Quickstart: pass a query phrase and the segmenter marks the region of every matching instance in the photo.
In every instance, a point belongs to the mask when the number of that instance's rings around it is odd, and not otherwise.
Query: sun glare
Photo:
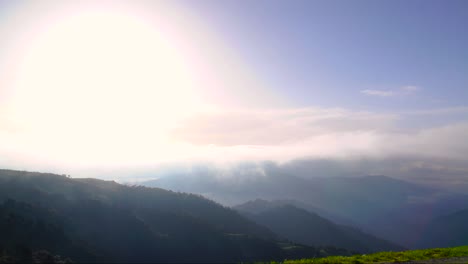
[[[169,141],[168,133],[180,119],[196,109],[199,101],[193,87],[193,79],[190,72],[189,63],[171,41],[171,36],[163,35],[157,28],[132,15],[116,12],[88,11],[70,16],[49,26],[30,43],[20,64],[18,76],[13,95],[15,120],[32,131],[31,137],[39,137],[28,143],[46,144],[48,149],[57,149],[59,153],[72,146],[75,153],[78,148],[87,153],[86,146],[91,146],[95,149],[107,149],[99,155],[112,155],[115,151],[112,146],[119,145],[119,152],[138,151],[137,146],[154,147],[163,152]]]

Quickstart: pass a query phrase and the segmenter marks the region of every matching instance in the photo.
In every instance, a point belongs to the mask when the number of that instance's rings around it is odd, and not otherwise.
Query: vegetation
[[[136,186],[126,186],[110,181],[91,179],[75,179],[58,175],[4,170],[0,170],[0,249],[4,248],[2,259],[13,260],[18,256],[15,249],[21,246],[27,254],[20,254],[20,260],[34,256],[31,252],[41,252],[45,250],[56,255],[64,256],[76,262],[123,262],[127,263],[166,262],[218,262],[269,261],[297,258],[318,257],[339,254],[349,255],[348,251],[332,247],[320,248],[294,244],[280,239],[268,229],[252,222],[233,210],[197,195],[169,191],[161,189]]]
[[[74,263],[68,258],[64,258],[58,255],[54,255],[45,250],[33,251],[26,247],[18,247],[12,250],[4,249],[0,251],[0,264],[7,263],[44,263],[59,264]]]
[[[447,248],[438,248],[406,251],[398,252],[382,252],[366,255],[356,255],[347,257],[343,256],[332,256],[324,258],[318,258],[295,260],[287,260],[282,263],[287,264],[337,264],[341,263],[345,264],[370,263],[399,263],[403,262],[436,259],[440,259],[460,257],[464,257],[468,256],[468,246],[459,246],[461,247]]]
[[[352,251],[331,246],[305,245],[301,241],[285,240],[259,223],[278,228],[277,233],[282,229],[280,223],[290,223],[307,234],[319,234],[316,225],[327,232],[323,236],[345,236],[349,239],[342,242],[351,243],[353,237],[356,242],[368,241],[368,245],[379,242],[361,234],[330,223],[318,216],[292,206],[278,207],[277,211],[263,210],[264,220],[255,223],[233,210],[197,195],[168,191],[164,189],[122,185],[114,182],[94,179],[75,179],[60,175],[4,170],[0,170],[0,263],[30,262],[39,263],[96,262],[122,262],[129,263],[182,262],[187,263],[281,261],[288,259],[303,259],[284,263],[352,263],[404,261],[463,256],[468,256],[468,247],[398,252],[383,252],[370,255],[353,255]],[[450,224],[463,226],[465,215],[464,210],[446,219]]]

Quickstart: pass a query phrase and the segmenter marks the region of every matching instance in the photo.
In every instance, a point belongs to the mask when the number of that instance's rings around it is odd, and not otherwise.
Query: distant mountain
[[[233,207],[237,210],[257,223],[267,227],[279,235],[295,242],[313,246],[321,246],[330,245],[344,248],[355,251],[367,253],[381,251],[387,251],[402,250],[402,247],[367,234],[357,229],[347,226],[338,225],[318,215],[285,203],[281,201],[275,201],[271,202],[259,199]]]
[[[269,200],[295,200],[326,211],[358,223],[367,224],[368,220],[406,204],[410,201],[424,200],[435,192],[434,190],[411,183],[384,176],[340,177],[319,177],[303,178],[292,175],[278,167],[272,166],[264,166],[261,173],[254,170],[233,170],[229,176],[223,176],[217,175],[218,171],[206,168],[183,173],[175,174],[142,183],[142,185],[202,194],[217,201],[232,205],[241,203],[258,198]]]
[[[385,176],[339,177],[299,177],[282,168],[268,164],[259,168],[235,168],[225,177],[220,170],[218,177],[215,170],[206,169],[195,170],[185,173],[176,174],[143,183],[148,186],[155,186],[203,194],[211,199],[230,205],[239,204],[255,199],[295,201],[294,205],[332,220],[337,223],[354,226],[377,236],[409,248],[416,247],[418,237],[423,230],[422,224],[426,225],[436,217],[454,212],[468,207],[468,193],[456,193],[425,186]]]
[[[11,252],[20,247],[29,252],[46,250],[55,255],[60,255],[79,262],[226,262],[282,260],[286,258],[295,258],[310,257],[331,254],[346,254],[350,252],[333,248],[316,248],[294,244],[278,240],[276,235],[266,228],[247,219],[235,211],[197,195],[168,191],[163,189],[121,185],[114,182],[94,179],[74,179],[59,175],[5,170],[0,171],[0,247]]]
[[[235,167],[227,171],[220,170],[216,168],[200,166],[184,171],[162,175],[156,179],[143,182],[141,184],[146,186],[163,188],[175,191],[180,191],[201,194],[205,196],[227,205],[233,205],[242,203],[259,197],[269,200],[287,199],[302,198],[306,198],[308,192],[312,186],[309,180],[294,176],[277,169],[276,166],[266,164],[265,167],[260,168],[254,167],[248,165]]]
[[[464,245],[468,245],[468,208],[454,213],[439,217],[433,220],[430,224],[426,226],[425,231],[420,238],[418,242],[417,246],[422,248],[437,247],[448,247]]]
[[[286,205],[292,205],[298,208],[300,208],[312,213],[312,214],[316,214],[335,223],[342,225],[355,226],[359,226],[351,220],[345,218],[341,216],[321,208],[318,208],[306,203],[294,200],[276,200],[268,201],[261,199],[255,199],[239,205],[235,206],[234,209],[244,212],[254,213],[258,213],[268,209]]]

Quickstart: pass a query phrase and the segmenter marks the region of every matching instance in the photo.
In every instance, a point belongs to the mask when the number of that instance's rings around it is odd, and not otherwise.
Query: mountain
[[[381,251],[388,251],[401,250],[404,248],[365,233],[357,229],[347,226],[338,225],[316,214],[280,201],[275,201],[271,202],[259,199],[233,207],[237,210],[253,221],[267,227],[280,236],[284,237],[294,242],[300,243],[312,246],[321,246],[330,245],[360,252],[367,253]]]
[[[457,211],[457,212],[439,217],[435,219],[428,225],[427,224],[426,230],[421,237],[418,242],[418,247],[424,248],[433,247],[448,247],[464,245],[468,245],[468,209]]]
[[[296,176],[281,168],[270,165],[266,165],[260,169],[233,168],[229,175],[223,176],[223,172],[208,168],[199,169],[184,173],[173,174],[151,181],[143,182],[142,185],[202,194],[215,200],[230,205],[238,204],[258,198],[269,200],[294,200],[308,204],[313,207],[327,211],[357,223],[367,224],[369,220],[382,214],[401,207],[411,201],[423,200],[433,195],[436,191],[419,185],[385,176],[341,177],[315,177],[305,178]]]
[[[300,208],[317,215],[323,218],[328,219],[333,222],[341,225],[356,226],[358,225],[350,220],[333,213],[321,208],[318,208],[306,203],[294,200],[276,200],[268,201],[261,199],[255,199],[239,205],[232,207],[235,209],[242,212],[254,213],[258,213],[264,211],[264,210],[287,205],[292,205],[298,208]]]
[[[73,179],[63,175],[5,170],[0,170],[0,230],[3,234],[0,238],[0,247],[13,252],[16,248],[21,247],[30,252],[46,250],[52,254],[67,257],[79,262],[226,262],[282,260],[286,258],[298,258],[332,254],[346,254],[346,251],[333,248],[316,248],[294,244],[278,240],[276,235],[266,228],[246,219],[237,212],[198,195],[174,192],[156,188],[122,185],[115,182],[92,179]]]
[[[176,191],[180,191],[201,194],[205,196],[227,205],[233,205],[238,204],[261,197],[268,200],[287,199],[293,199],[304,194],[308,193],[311,187],[310,181],[287,173],[282,171],[272,164],[267,163],[262,167],[257,167],[249,164],[239,165],[228,170],[224,170],[208,166],[198,166],[185,171],[175,172],[169,172],[163,175],[159,175],[157,179],[141,182],[142,185],[153,187],[158,187]],[[308,196],[304,195],[304,199]]]
[[[301,177],[294,175],[291,171],[269,164],[253,167],[246,166],[232,169],[229,173],[209,168],[205,168],[172,175],[155,180],[142,183],[144,185],[161,187],[202,194],[214,200],[229,205],[239,204],[259,198],[267,200],[292,200],[299,204],[292,204],[332,220],[337,223],[354,226],[377,236],[408,248],[413,248],[417,246],[417,239],[423,231],[422,224],[426,225],[434,219],[445,214],[449,214],[468,207],[468,194],[439,189],[381,175],[354,177],[323,177],[317,176],[306,177],[303,171]],[[310,175],[314,175],[314,171],[309,171]]]
[[[65,233],[59,219],[55,217],[54,213],[49,210],[13,200],[9,199],[0,205],[0,243],[0,263],[26,263],[42,259],[45,261],[37,261],[34,263],[59,263],[62,258],[58,255],[54,255],[49,252],[59,252],[66,256],[89,258],[93,258],[93,253],[87,250],[84,246],[76,245]],[[63,261],[71,262],[67,257]],[[42,250],[45,248],[50,251]],[[35,249],[34,253],[32,249]]]

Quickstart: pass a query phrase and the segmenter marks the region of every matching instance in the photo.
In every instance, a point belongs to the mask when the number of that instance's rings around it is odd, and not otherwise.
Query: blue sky
[[[256,74],[264,75],[273,89],[293,100],[294,104],[303,106],[314,105],[328,107],[346,107],[370,110],[416,109],[464,105],[468,96],[468,35],[465,28],[468,23],[468,1],[300,1],[186,1],[182,2],[195,12],[220,35],[226,44],[255,69]],[[378,98],[374,96],[366,96],[358,91],[369,89],[382,90],[393,90],[408,85],[414,85],[423,89],[412,96],[393,98]]]

